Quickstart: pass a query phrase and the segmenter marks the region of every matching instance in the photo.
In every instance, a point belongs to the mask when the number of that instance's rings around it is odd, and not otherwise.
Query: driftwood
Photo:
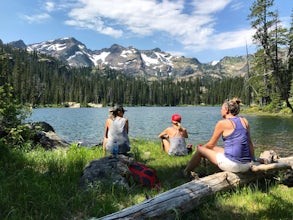
[[[219,191],[222,191],[260,179],[262,179],[280,169],[285,169],[289,167],[293,168],[293,157],[279,159],[277,163],[272,164],[255,166],[253,167],[256,172],[251,171],[246,173],[241,173],[221,172],[195,180],[193,180],[161,194],[155,197],[133,206],[124,209],[115,213],[99,218],[104,220],[119,219],[160,219],[168,217],[174,217],[178,213],[186,213],[192,210],[197,206],[205,201],[205,198]],[[98,218],[93,218],[90,220],[94,220]]]
[[[251,167],[251,169],[253,172],[257,172],[259,171],[261,172],[271,170],[275,170],[289,168],[291,167],[293,170],[293,157],[289,157],[285,158],[279,158],[277,161],[277,163],[264,164],[254,165]]]

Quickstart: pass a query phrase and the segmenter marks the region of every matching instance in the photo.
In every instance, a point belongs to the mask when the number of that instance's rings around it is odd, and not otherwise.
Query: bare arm
[[[110,125],[110,123],[109,119],[107,119],[105,125],[104,137],[107,138],[108,138],[108,133]]]
[[[128,135],[129,132],[129,122],[127,118],[126,121],[126,126],[125,124],[126,127],[126,131]]]
[[[188,138],[188,134],[186,128],[181,128],[178,130],[182,133],[181,134],[184,138]]]
[[[248,136],[248,140],[250,151],[250,153],[253,160],[255,156],[254,151],[254,146],[251,139],[250,132],[250,128],[248,122],[247,124]]]
[[[168,127],[167,129],[166,129],[158,135],[158,138],[162,138],[162,139],[166,137],[164,136],[169,136],[168,128],[169,129]]]

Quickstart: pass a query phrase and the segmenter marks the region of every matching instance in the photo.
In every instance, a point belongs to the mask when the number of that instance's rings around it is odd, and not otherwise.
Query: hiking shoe
[[[197,173],[196,173],[192,171],[190,172],[190,176],[192,179],[190,180],[199,180],[200,179]]]
[[[188,178],[190,182],[191,181],[194,180],[198,180],[200,179],[197,173],[196,173],[192,171],[188,171],[190,172],[183,170],[182,169],[181,174],[184,178]]]

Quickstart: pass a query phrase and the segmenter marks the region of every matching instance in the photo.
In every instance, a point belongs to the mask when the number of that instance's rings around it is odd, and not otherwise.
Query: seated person
[[[185,138],[188,138],[188,136],[186,128],[181,127],[181,116],[178,114],[174,114],[171,119],[172,127],[169,127],[164,130],[158,137],[162,139],[162,146],[164,151],[171,155],[183,156],[188,154],[188,149],[187,151],[186,145]]]
[[[215,127],[214,132],[210,140],[204,145],[199,145],[196,152],[187,165],[184,171],[184,175],[189,175],[192,170],[200,164],[202,158],[207,158],[211,162],[219,167],[222,171],[236,172],[245,172],[249,170],[251,166],[251,162],[254,157],[254,149],[252,141],[251,141],[249,124],[247,119],[243,117],[238,117],[240,109],[240,100],[237,98],[230,100],[226,100],[223,104],[221,110],[221,114],[224,119],[218,121]],[[224,143],[224,148],[216,146],[218,139],[222,136]]]
[[[114,112],[117,110],[115,109],[117,108],[113,107],[109,109],[109,114],[107,119],[105,123],[104,139],[103,140],[103,148],[104,152],[106,150],[106,146],[108,139],[108,134],[111,123],[112,124],[114,117]]]
[[[118,154],[126,154],[129,150],[130,152],[130,143],[128,135],[129,129],[128,119],[123,117],[126,110],[121,106],[118,106],[113,113],[113,117],[114,117],[108,132],[108,139],[106,145],[106,150],[111,153],[113,152],[113,148],[115,140],[118,144]]]

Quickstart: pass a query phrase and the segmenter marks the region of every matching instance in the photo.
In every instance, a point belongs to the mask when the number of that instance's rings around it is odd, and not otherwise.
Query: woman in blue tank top
[[[251,141],[249,124],[247,119],[243,117],[238,117],[240,109],[240,101],[238,98],[234,98],[231,100],[226,100],[223,104],[221,110],[221,114],[224,119],[218,121],[214,129],[213,135],[209,141],[204,145],[199,145],[196,152],[187,165],[184,171],[184,175],[189,175],[190,171],[191,171],[200,164],[201,159],[204,157],[224,171],[235,172],[245,172],[249,170],[251,166],[251,163],[254,157],[254,149],[252,141]],[[224,148],[216,146],[217,142],[222,135],[224,143]]]

